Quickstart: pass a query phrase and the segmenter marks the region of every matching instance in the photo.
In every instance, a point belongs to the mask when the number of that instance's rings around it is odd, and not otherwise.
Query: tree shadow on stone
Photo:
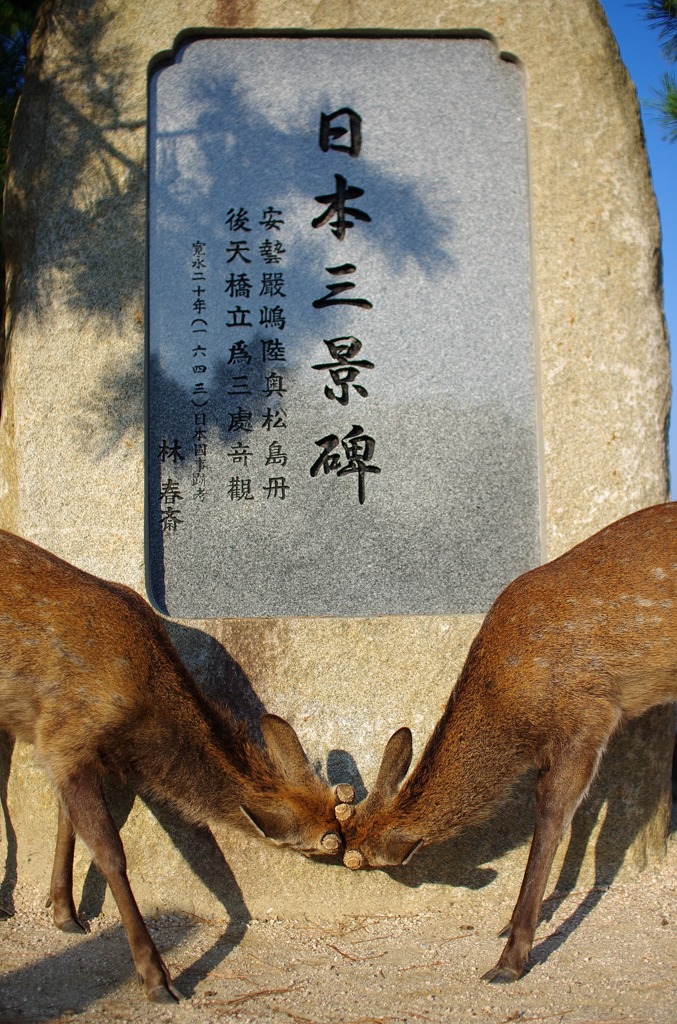
[[[52,305],[57,281],[59,300],[82,313],[83,322],[96,313],[100,326],[107,322],[113,336],[133,310],[139,329],[139,355],[133,375],[115,383],[134,393],[135,426],[143,426],[143,370],[142,347],[146,236],[146,117],[126,114],[139,92],[129,80],[137,59],[116,37],[113,50],[109,35],[117,14],[96,8],[85,13],[74,3],[42,3],[33,27],[23,89],[12,127],[5,212],[8,323],[7,344],[11,345],[13,313],[30,311],[39,329],[41,313]],[[185,134],[195,147],[194,166],[208,160],[217,168],[223,164],[223,111],[245,116],[248,136],[237,143],[241,150],[231,156],[237,162],[247,156],[251,138],[265,130],[268,150],[276,156],[256,170],[274,195],[278,191],[280,165],[285,167],[299,192],[311,194],[314,188],[299,142],[311,130],[314,144],[318,126],[300,126],[296,135],[276,126],[249,105],[235,74],[203,91],[196,123],[162,137],[161,165],[175,187],[172,194],[176,221],[191,239],[196,231],[192,190],[172,177],[172,151]],[[443,225],[414,180],[404,183],[399,177],[363,161],[362,184],[370,191],[381,190],[385,211],[380,240],[375,243],[390,267],[415,266],[422,275],[442,277],[454,269],[454,261],[439,240],[454,233],[456,211],[447,211]],[[307,278],[307,253],[300,248],[286,269],[301,282]],[[115,434],[118,405],[110,404],[101,427]],[[416,230],[401,230],[403,210]],[[111,265],[126,268],[124,274],[110,272]]]
[[[71,4],[42,3],[33,28],[22,94],[12,128],[7,195],[5,208],[8,308],[18,299],[38,314],[51,303],[54,272],[59,275],[61,297],[86,316],[95,310],[105,315],[113,325],[119,324],[130,303],[143,310],[144,217],[145,168],[141,145],[129,139],[141,138],[146,118],[128,120],[123,113],[128,56],[124,49],[108,54],[101,44],[114,13],[73,11]],[[49,227],[49,259],[38,268],[25,259],[35,256],[39,238],[46,230],[40,222],[40,206],[46,196],[59,204],[64,219],[59,229]],[[139,265],[139,276],[109,274],[111,249]],[[60,61],[51,76],[45,69],[45,52],[58,39]],[[87,201],[81,190],[86,177],[88,184]]]

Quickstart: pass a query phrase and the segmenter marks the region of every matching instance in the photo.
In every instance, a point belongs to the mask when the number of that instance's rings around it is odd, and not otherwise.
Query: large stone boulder
[[[288,29],[306,33],[357,30],[481,34],[519,62],[524,73],[529,147],[534,316],[538,351],[544,556],[552,559],[602,526],[638,508],[666,500],[666,426],[669,402],[668,352],[661,307],[659,227],[634,90],[597,0],[459,0],[408,5],[376,0],[350,2],[166,0],[141,5],[117,0],[62,0],[42,4],[12,136],[6,203],[8,307],[0,432],[0,523],[88,570],[145,592],[144,501],[144,325],[147,77],[150,63],[190,27],[210,33]],[[208,691],[229,700],[251,719],[264,707],[291,720],[310,754],[335,782],[348,775],[370,786],[386,739],[398,725],[411,725],[419,752],[443,706],[481,620],[480,614],[361,618],[239,618],[167,623],[181,654]],[[305,862],[221,827],[214,832],[224,856],[206,833],[195,835],[174,817],[119,793],[115,799],[135,890],[145,907],[177,907],[214,916],[214,895],[233,916],[409,912],[449,904],[496,878],[480,898],[509,902],[523,868],[532,820],[528,785],[481,831],[434,851],[402,874],[360,873]],[[665,840],[673,727],[670,713],[656,712],[619,734],[586,810],[581,814],[565,872],[571,878],[607,880],[659,856]],[[17,746],[8,803],[18,838],[19,871],[47,883],[55,803],[29,749]],[[92,906],[98,898],[91,875],[86,888]],[[79,880],[88,867],[86,851],[80,851]]]

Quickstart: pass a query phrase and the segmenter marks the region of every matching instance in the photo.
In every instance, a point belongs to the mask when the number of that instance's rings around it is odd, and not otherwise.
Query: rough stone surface
[[[536,312],[539,349],[547,555],[552,558],[611,520],[667,497],[665,429],[669,398],[669,370],[658,277],[659,227],[633,89],[596,0],[458,0],[453,3],[324,2],[164,2],[151,5],[67,1],[44,4],[13,136],[7,198],[9,312],[0,440],[0,522],[92,572],[144,589],[143,483],[144,241],[146,77],[148,62],[185,28],[388,28],[441,30],[482,29],[521,61],[526,73]],[[348,773],[370,785],[386,739],[399,724],[411,724],[419,749],[443,706],[479,620],[469,616],[371,619],[240,619],[170,624],[181,653],[211,691],[226,692],[251,717],[263,706],[292,720],[310,754],[338,781]],[[136,892],[144,906],[178,905],[198,913],[220,913],[219,902],[234,916],[420,911],[452,900],[458,880],[517,882],[523,867],[529,824],[528,787],[483,832],[421,859],[411,875],[353,874],[320,867],[218,830],[228,864],[208,833],[195,837],[172,817],[120,796],[117,802]],[[619,737],[578,831],[567,872],[579,867],[583,876],[623,874],[658,857],[663,849],[672,717],[658,712]],[[8,802],[19,845],[9,844],[23,877],[44,880],[55,817],[51,798],[26,750],[17,749]],[[78,885],[87,871],[86,857],[79,855]],[[481,890],[491,902],[495,886]]]

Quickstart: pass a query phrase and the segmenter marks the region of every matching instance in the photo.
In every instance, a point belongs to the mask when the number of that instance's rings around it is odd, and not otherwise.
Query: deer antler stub
[[[350,804],[354,803],[355,797],[355,791],[352,785],[346,783],[342,783],[334,786],[334,793],[340,804]]]
[[[334,809],[337,820],[341,822],[346,821],[354,814],[355,809],[352,805],[345,803],[339,803]]]

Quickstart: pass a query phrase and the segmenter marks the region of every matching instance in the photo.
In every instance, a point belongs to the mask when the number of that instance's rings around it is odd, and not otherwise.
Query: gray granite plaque
[[[483,613],[506,582],[540,561],[539,456],[523,74],[486,39],[281,37],[264,36],[191,40],[151,72],[149,112],[149,201],[147,485],[149,592],[159,608],[178,618]]]

